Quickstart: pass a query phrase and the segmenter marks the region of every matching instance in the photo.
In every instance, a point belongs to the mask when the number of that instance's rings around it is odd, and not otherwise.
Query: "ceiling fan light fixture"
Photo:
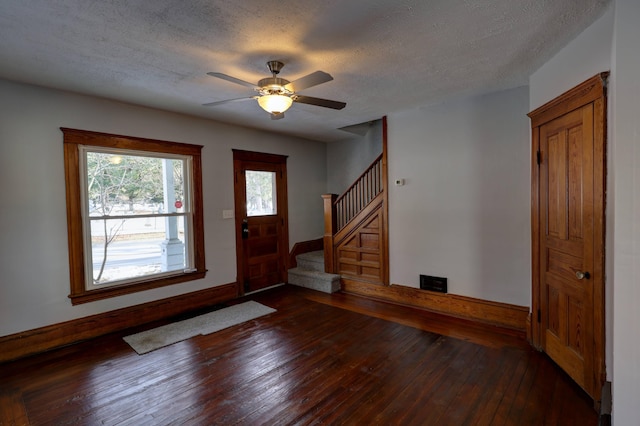
[[[274,94],[270,95],[264,95],[258,98],[257,100],[261,108],[268,112],[272,114],[277,113],[282,113],[286,111],[292,105],[293,101],[289,96]]]

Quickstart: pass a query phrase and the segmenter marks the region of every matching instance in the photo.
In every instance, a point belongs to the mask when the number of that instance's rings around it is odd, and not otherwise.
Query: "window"
[[[203,278],[205,274],[202,203],[201,146],[121,136],[63,128],[64,142],[70,270],[70,297],[74,305],[191,280]]]
[[[247,216],[277,215],[276,194],[276,173],[269,171],[262,171],[246,170],[245,173],[247,206]]]

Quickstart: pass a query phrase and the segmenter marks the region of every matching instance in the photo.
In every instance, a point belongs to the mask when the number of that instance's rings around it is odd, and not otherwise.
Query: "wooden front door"
[[[592,95],[581,102],[576,102],[574,97],[584,96],[584,92],[569,92],[573,97],[554,106],[556,113],[550,114],[537,110],[530,114],[532,118],[536,164],[534,174],[534,212],[533,216],[534,242],[534,305],[538,310],[538,325],[533,334],[534,342],[562,368],[597,402],[604,379],[604,293],[603,288],[604,244],[603,220],[604,215],[604,89],[599,76],[586,84]]]
[[[288,237],[286,162],[286,156],[234,150],[234,183],[237,266],[237,281],[239,285],[239,294],[251,292],[287,281]]]

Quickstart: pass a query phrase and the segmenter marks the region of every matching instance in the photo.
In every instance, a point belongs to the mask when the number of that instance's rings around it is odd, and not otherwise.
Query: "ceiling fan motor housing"
[[[293,93],[285,88],[284,86],[290,83],[288,80],[282,78],[274,77],[270,77],[262,79],[258,82],[258,86],[260,87],[259,91],[262,95],[275,94],[285,95],[289,95]]]

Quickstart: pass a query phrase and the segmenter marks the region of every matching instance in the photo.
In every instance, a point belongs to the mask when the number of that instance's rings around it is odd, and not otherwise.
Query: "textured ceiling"
[[[608,0],[251,0],[4,0],[0,1],[0,77],[229,122],[324,141],[336,141],[350,134],[336,129],[376,119],[393,112],[442,100],[446,97],[484,93],[528,84],[528,76],[605,11]],[[317,70],[329,72],[335,80],[300,92],[305,95],[347,102],[347,107],[339,111],[295,103],[282,120],[273,120],[252,101],[203,108],[203,103],[253,95],[251,89],[206,75],[210,70],[228,74],[253,83],[270,75],[265,63],[275,58],[286,64],[279,77],[294,80]]]

